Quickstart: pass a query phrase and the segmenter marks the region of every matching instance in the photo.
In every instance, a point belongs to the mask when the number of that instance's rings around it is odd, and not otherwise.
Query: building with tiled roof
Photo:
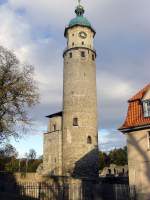
[[[128,156],[129,178],[129,180],[130,186],[134,186],[136,190],[137,194],[137,199],[140,200],[149,200],[150,198],[150,84],[146,86],[131,98],[128,101],[128,110],[126,118],[123,124],[119,129],[122,133],[125,133],[127,138]]]
[[[149,93],[147,94],[147,93],[150,89],[150,84],[149,84],[146,86],[135,95],[131,98],[128,100],[128,104],[129,103],[127,116],[124,123],[123,124],[119,129],[120,131],[125,133],[126,132],[132,131],[134,129],[138,129],[142,128],[143,129],[145,125],[147,129],[148,124],[150,127],[150,110],[149,97],[147,102],[147,95],[149,95],[150,95]]]

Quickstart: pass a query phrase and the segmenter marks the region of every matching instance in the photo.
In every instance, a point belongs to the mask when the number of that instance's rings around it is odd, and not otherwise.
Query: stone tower
[[[63,96],[63,111],[48,115],[49,120],[48,127],[48,131],[44,135],[43,167],[42,174],[61,176],[90,177],[96,177],[98,174],[98,141],[97,118],[96,82],[96,66],[95,62],[96,56],[96,52],[93,46],[93,40],[96,33],[87,19],[83,16],[84,12],[84,8],[79,4],[76,9],[75,12],[77,16],[69,22],[69,26],[65,28],[65,36],[67,39],[67,47],[63,53],[64,61]]]
[[[64,176],[69,175],[84,177],[93,177],[97,176],[98,172],[98,141],[97,118],[97,108],[96,85],[96,66],[95,62],[96,56],[96,51],[94,50],[93,41],[96,32],[92,27],[89,21],[83,16],[84,12],[84,8],[79,4],[75,11],[76,17],[70,21],[69,26],[65,28],[65,32],[64,34],[67,40],[67,47],[65,50],[63,55],[64,59],[64,66],[63,89],[63,110],[62,123],[63,121],[62,130],[62,170]]]

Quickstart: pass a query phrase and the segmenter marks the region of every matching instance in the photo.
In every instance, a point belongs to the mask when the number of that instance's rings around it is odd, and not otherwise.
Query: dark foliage
[[[101,152],[100,150],[99,155],[100,162],[99,169],[101,170],[105,167],[110,165],[111,164],[115,164],[120,166],[122,165],[126,165],[127,163],[127,147],[125,146],[126,147],[112,150],[107,154],[105,152]]]
[[[12,145],[8,144],[1,148],[0,151],[0,171],[13,172],[24,172],[22,173],[29,172],[36,172],[36,170],[40,163],[42,163],[42,160],[40,159],[36,159],[36,153],[33,149],[29,151],[29,158],[17,159],[18,153],[14,147]]]

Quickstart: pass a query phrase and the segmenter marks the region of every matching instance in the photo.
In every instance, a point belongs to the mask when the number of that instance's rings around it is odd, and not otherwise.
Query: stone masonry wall
[[[86,27],[85,27],[78,26],[74,27],[68,30],[68,48],[77,47],[82,47],[80,46],[86,47],[92,49],[93,49],[93,38],[94,34],[90,29]],[[87,33],[87,37],[84,39],[79,39],[79,32],[85,32]],[[84,43],[84,44],[82,43],[83,41]]]
[[[44,134],[44,141],[43,166],[43,172],[44,174],[55,175],[62,175],[62,120],[60,116],[56,116],[58,117],[53,117],[53,118],[49,120],[48,132]]]

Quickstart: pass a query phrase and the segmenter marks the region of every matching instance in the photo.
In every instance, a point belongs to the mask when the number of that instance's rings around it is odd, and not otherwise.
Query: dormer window
[[[150,117],[150,98],[149,100],[145,100],[143,101],[143,105],[144,117]]]

